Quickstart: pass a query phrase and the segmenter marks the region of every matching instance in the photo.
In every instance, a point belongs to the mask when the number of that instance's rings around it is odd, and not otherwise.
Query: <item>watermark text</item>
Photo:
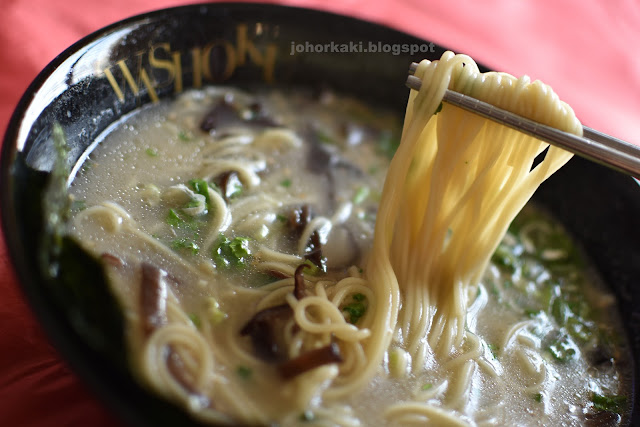
[[[299,43],[292,41],[291,46],[290,55],[306,53],[388,53],[394,55],[406,54],[413,55],[419,53],[435,52],[435,47],[434,43],[395,44],[370,41],[366,42],[360,41],[356,42],[342,43],[331,42],[327,43],[313,43],[309,42]]]

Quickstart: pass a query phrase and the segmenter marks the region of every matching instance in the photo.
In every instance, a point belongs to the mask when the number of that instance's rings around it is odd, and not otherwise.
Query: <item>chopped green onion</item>
[[[542,310],[536,309],[525,309],[524,312],[527,316],[532,318],[536,317],[542,313]]]
[[[364,186],[364,187],[359,187],[354,196],[352,200],[354,204],[359,204],[363,202],[369,195],[370,191],[369,187]]]
[[[238,197],[242,194],[243,190],[243,187],[241,183],[235,183],[233,187],[233,192],[230,193],[228,197],[230,198],[234,198]]]
[[[212,297],[208,297],[206,305],[206,312],[211,323],[211,324],[216,325],[220,323],[229,316],[220,308],[220,304],[216,299]]]
[[[147,155],[151,156],[149,157],[154,157],[158,156],[158,153],[156,149],[151,148],[147,148],[145,151]]]
[[[199,329],[201,325],[201,323],[200,319],[198,315],[194,313],[190,313],[192,314],[189,314],[189,318],[194,325],[195,327]]]
[[[578,348],[568,335],[562,335],[547,348],[549,352],[553,357],[556,360],[563,363],[567,362],[573,359],[577,356],[578,352]]]
[[[552,304],[551,311],[553,316],[557,322],[559,326],[564,326],[567,322],[569,318],[574,317],[572,312],[567,305],[562,299],[561,297],[556,297]]]
[[[327,133],[321,130],[316,130],[315,134],[318,139],[321,143],[328,144],[333,144],[334,142],[333,138]]]
[[[497,354],[499,350],[499,346],[490,343],[486,345],[490,351],[491,352],[494,359],[497,359]]]
[[[364,294],[355,294],[352,298],[354,302],[346,305],[342,308],[342,312],[347,314],[349,316],[348,321],[353,324],[356,324],[361,317],[366,313],[367,307],[365,304],[366,298]]]
[[[591,399],[593,403],[595,409],[603,411],[607,411],[612,412],[619,413],[625,408],[627,403],[627,399],[625,396],[611,395],[601,395],[594,392]]]
[[[535,401],[540,403],[541,401],[542,403],[542,394],[540,393],[535,393],[533,397]]]
[[[251,251],[249,247],[249,239],[245,237],[235,237],[231,240],[222,234],[220,234],[217,242],[212,251],[212,254],[215,262],[218,267],[244,267],[251,257]]]
[[[205,197],[207,208],[211,207],[210,206],[210,200],[209,193],[208,189],[209,187],[208,183],[204,180],[200,179],[193,179],[189,181],[189,183],[195,193],[202,195]]]
[[[251,377],[252,373],[251,369],[248,367],[244,366],[240,365],[242,366],[238,366],[236,371],[239,376],[244,379],[248,379]]]
[[[311,275],[316,275],[320,272],[320,268],[310,260],[308,259],[303,262],[303,263],[306,267],[307,273]]]
[[[191,140],[191,136],[187,131],[181,130],[178,133],[178,138],[182,141],[187,142]]]
[[[510,248],[504,244],[500,244],[494,253],[492,257],[492,261],[499,266],[504,267],[508,272],[514,273],[519,265],[518,259]]]
[[[174,209],[170,209],[167,218],[167,223],[172,227],[177,228],[184,224],[185,222],[177,213]]]
[[[430,390],[433,386],[433,384],[429,383],[424,384],[421,388],[424,391]]]
[[[288,188],[290,187],[292,183],[291,179],[288,178],[281,181],[280,184],[283,187]]]
[[[202,201],[195,198],[193,198],[187,203],[183,206],[183,209],[186,209],[200,206]]]
[[[181,238],[183,239],[177,239],[173,241],[172,240],[171,247],[176,250],[182,249],[186,249],[190,250],[193,255],[195,255],[199,253],[199,246],[194,242],[185,238]]]
[[[577,339],[583,342],[588,342],[593,337],[594,331],[594,327],[593,323],[577,317],[572,317],[568,319],[566,328],[569,333],[572,337]]]
[[[174,228],[178,228],[187,227],[191,229],[195,229],[197,227],[196,223],[192,220],[187,220],[183,218],[173,209],[169,209],[169,212],[167,216],[166,220],[169,225]]]

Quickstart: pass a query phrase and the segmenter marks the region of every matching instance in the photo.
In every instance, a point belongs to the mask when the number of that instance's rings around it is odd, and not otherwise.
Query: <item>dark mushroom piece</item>
[[[261,104],[255,102],[249,106],[249,117],[243,118],[241,113],[233,102],[233,97],[231,93],[227,93],[207,112],[201,121],[200,126],[201,131],[209,133],[222,131],[224,128],[235,127],[248,127],[256,129],[274,127],[279,127],[280,125],[276,120],[271,117]]]
[[[287,356],[284,340],[283,329],[287,321],[291,319],[293,311],[288,304],[284,304],[267,308],[260,311],[255,314],[240,331],[240,336],[250,336],[252,345],[257,357],[266,362],[273,363],[285,360]]]
[[[294,296],[299,300],[305,297],[305,287],[303,270],[306,268],[309,268],[309,266],[305,264],[300,264],[296,269],[294,275]]]
[[[278,371],[282,377],[284,379],[288,380],[306,372],[321,366],[334,363],[341,363],[343,360],[338,345],[335,343],[331,343],[330,345],[306,352],[295,358],[283,363],[278,366]]]
[[[306,227],[313,217],[313,210],[309,205],[306,204],[294,207],[290,212],[288,216],[288,227],[293,233],[295,238],[299,238]],[[323,272],[326,272],[326,260],[323,255],[321,242],[319,233],[316,229],[311,235],[305,249],[304,259],[311,262]]]
[[[319,232],[316,229],[311,235],[306,247],[304,257],[305,260],[309,260],[311,262],[323,272],[327,272],[326,265],[326,259],[323,255]]]
[[[311,208],[307,203],[303,205],[294,207],[289,214],[287,223],[289,228],[299,237],[302,233],[307,224],[310,222],[313,217],[313,212]]]
[[[166,310],[168,290],[166,281],[165,279],[167,275],[165,271],[156,267],[151,264],[144,262],[141,267],[142,273],[142,278],[140,296],[140,301],[144,334],[148,335],[156,329],[164,325],[168,322]]]
[[[168,289],[167,280],[169,277],[165,271],[149,263],[144,262],[141,266],[142,274],[141,290],[140,297],[141,311],[143,318],[143,330],[146,336],[150,335],[152,332],[168,323],[167,312],[167,303]],[[168,346],[166,350],[166,362],[169,371],[179,384],[190,394],[200,402],[201,406],[211,406],[210,400],[196,389],[187,373],[186,368],[180,356],[172,346]]]
[[[207,112],[200,123],[200,129],[205,132],[217,131],[224,125],[241,123],[241,119],[235,107],[232,102],[233,101],[233,97],[229,92]]]
[[[221,191],[223,199],[228,202],[231,197],[238,191],[242,188],[242,183],[236,171],[232,170],[219,174],[212,180]]]
[[[166,361],[168,369],[171,374],[182,387],[192,396],[197,399],[200,407],[213,407],[210,399],[195,388],[192,382],[193,381],[187,374],[186,368],[182,359],[175,349],[169,346],[166,356]]]

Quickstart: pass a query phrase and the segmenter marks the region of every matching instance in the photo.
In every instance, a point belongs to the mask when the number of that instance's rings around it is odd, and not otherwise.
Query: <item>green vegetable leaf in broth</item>
[[[221,233],[212,251],[212,255],[215,262],[218,267],[245,267],[252,255],[252,254],[249,244],[250,239],[245,237],[235,237],[231,240],[222,234]]]

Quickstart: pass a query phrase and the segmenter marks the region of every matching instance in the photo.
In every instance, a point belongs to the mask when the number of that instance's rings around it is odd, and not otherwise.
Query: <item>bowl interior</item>
[[[274,85],[328,87],[404,113],[408,91],[403,85],[409,63],[423,58],[437,59],[445,49],[428,42],[378,25],[322,12],[278,6],[243,4],[214,4],[190,6],[160,11],[122,21],[86,37],[59,56],[35,80],[15,112],[5,137],[2,155],[2,206],[4,230],[10,253],[22,287],[51,339],[70,364],[122,417],[136,425],[196,425],[183,411],[144,391],[132,378],[123,360],[121,330],[99,331],[107,318],[117,326],[119,319],[108,307],[96,313],[92,306],[108,296],[98,294],[78,299],[69,288],[62,293],[43,269],[34,268],[42,241],[42,193],[57,154],[52,134],[53,122],[62,125],[70,148],[65,160],[69,168],[78,163],[97,136],[118,119],[142,105],[169,98],[189,88],[214,84],[235,85]],[[640,353],[640,314],[637,282],[640,275],[640,229],[635,222],[640,213],[640,190],[635,180],[586,161],[575,159],[543,185],[534,200],[548,208],[580,242],[603,278],[619,298],[619,307],[636,361]],[[634,420],[640,419],[634,408]]]

